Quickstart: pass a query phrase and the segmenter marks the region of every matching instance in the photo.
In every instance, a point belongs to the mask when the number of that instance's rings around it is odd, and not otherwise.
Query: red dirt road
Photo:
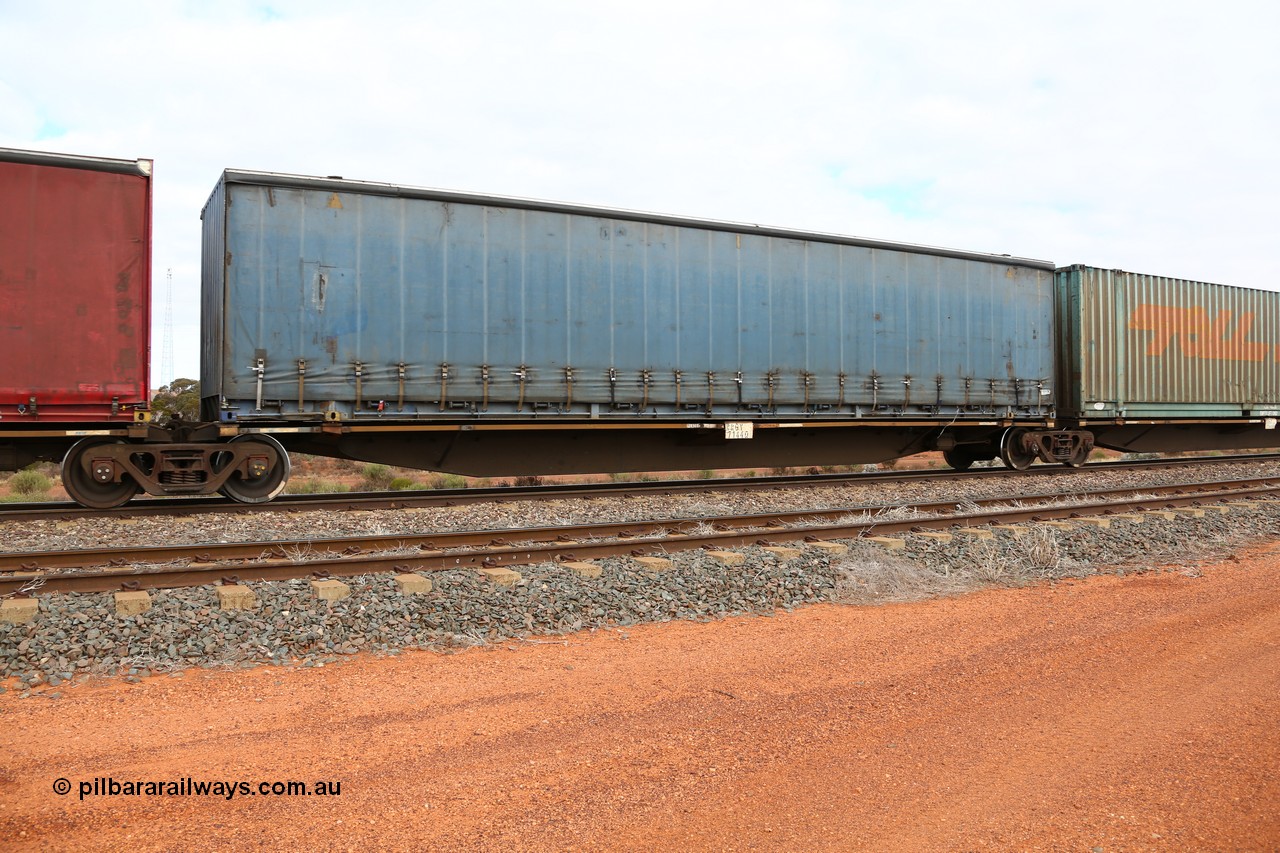
[[[570,849],[847,850],[1280,850],[1280,553],[1269,549],[1192,577],[1179,573],[1103,578],[882,608],[822,606],[768,618],[660,625],[444,655],[416,653],[313,670],[191,674],[67,690],[60,700],[0,696],[0,846],[10,849],[337,849],[559,850]],[[97,777],[131,780],[341,781],[339,797],[78,797],[79,784]],[[51,790],[59,776],[73,783],[66,797]]]

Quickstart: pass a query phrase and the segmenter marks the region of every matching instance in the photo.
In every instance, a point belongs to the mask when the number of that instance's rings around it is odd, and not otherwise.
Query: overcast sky
[[[155,161],[153,366],[159,369],[166,269],[174,272],[175,374],[198,375],[199,211],[224,167],[247,168],[567,201],[875,237],[1280,290],[1280,169],[1276,155],[1280,115],[1280,5],[1273,2],[743,2],[475,2],[246,2],[0,2],[0,146]]]

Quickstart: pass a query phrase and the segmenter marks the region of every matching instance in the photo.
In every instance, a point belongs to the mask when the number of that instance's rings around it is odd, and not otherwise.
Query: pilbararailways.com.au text
[[[91,780],[81,780],[77,784],[79,798],[127,796],[142,797],[172,797],[205,796],[221,797],[228,800],[238,797],[269,796],[341,796],[341,781],[269,781],[255,782],[236,780],[196,780],[191,777],[165,781],[131,779],[122,781],[109,777],[96,777]],[[53,791],[61,796],[71,793],[72,783],[63,776],[53,782]]]

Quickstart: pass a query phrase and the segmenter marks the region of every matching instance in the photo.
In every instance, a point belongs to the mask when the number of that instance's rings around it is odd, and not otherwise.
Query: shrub
[[[400,476],[392,479],[389,484],[389,488],[396,491],[412,489],[417,485],[411,478]]]
[[[455,474],[443,473],[434,475],[431,480],[430,487],[436,489],[462,489],[467,488],[467,481],[464,476]]]
[[[18,495],[28,496],[42,495],[48,492],[52,486],[51,480],[40,472],[32,470],[24,470],[13,475],[8,481],[11,491]]]
[[[697,474],[697,479],[704,480],[715,479],[716,475],[715,471],[708,469],[702,469]]]
[[[386,465],[375,463],[366,463],[361,470],[363,479],[361,485],[368,490],[383,490],[388,489],[395,476],[391,468]]]
[[[350,487],[345,484],[333,481],[307,478],[290,480],[285,489],[285,494],[316,494],[339,493],[350,491]]]

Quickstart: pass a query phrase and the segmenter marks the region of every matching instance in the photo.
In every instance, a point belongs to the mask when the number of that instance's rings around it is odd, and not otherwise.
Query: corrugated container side
[[[1277,411],[1280,402],[1280,293],[1075,265],[1058,271],[1063,374],[1060,379],[1073,395],[1063,405],[1085,417],[1239,417]]]
[[[26,419],[44,422],[132,419],[132,408],[149,400],[149,360],[151,193],[150,161],[120,161],[0,149],[0,303],[4,329],[0,337],[0,413],[8,427]]]
[[[835,414],[851,417],[981,418],[997,414],[1047,415],[1053,411],[1053,272],[1011,259],[846,243],[809,236],[608,211],[555,209],[517,200],[470,202],[400,188],[329,181],[278,183],[239,173],[222,183],[206,211],[205,346],[220,343],[221,352],[206,351],[207,385],[225,396],[228,417],[277,416],[335,410],[351,414],[416,417],[525,415],[706,417]],[[258,358],[264,361],[259,412]]]

